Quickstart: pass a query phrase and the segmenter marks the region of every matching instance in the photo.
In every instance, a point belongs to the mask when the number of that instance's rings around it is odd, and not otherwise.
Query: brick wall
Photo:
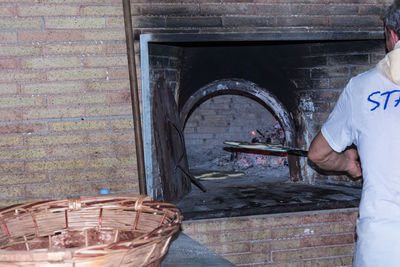
[[[2,205],[29,199],[56,198],[72,195],[96,194],[101,187],[109,187],[112,192],[137,192],[137,179],[127,66],[121,0],[54,1],[44,0],[0,0],[0,135],[0,201]],[[369,0],[365,1],[327,0],[322,1],[298,0],[273,1],[267,0],[243,0],[239,2],[220,0],[183,0],[179,2],[168,0],[132,0],[133,25],[140,33],[159,32],[238,32],[348,30],[381,30],[382,24],[379,17],[383,5],[392,1]],[[140,85],[140,67],[138,71]]]
[[[137,181],[132,114],[127,66],[127,61],[124,29],[122,24],[115,25],[113,21],[120,20],[123,11],[121,1],[104,1],[1,1],[0,14],[0,143],[0,201],[2,205],[29,199],[68,197],[72,195],[84,195],[97,194],[99,189],[105,187],[114,192],[137,192]]]
[[[196,108],[187,121],[184,132],[187,153],[190,165],[200,165],[209,161],[215,160],[215,154],[223,153],[223,142],[229,140],[242,141],[246,141],[250,142],[254,136],[252,136],[251,131],[259,130],[265,134],[267,130],[273,131],[274,127],[278,122],[267,109],[257,102],[246,97],[234,95],[220,95],[212,98],[206,101]]]
[[[321,266],[351,266],[355,243],[355,224],[358,213],[357,209],[347,209],[343,210],[332,210],[256,216],[190,221],[185,221],[182,226],[183,232],[238,266],[293,266],[298,267]]]

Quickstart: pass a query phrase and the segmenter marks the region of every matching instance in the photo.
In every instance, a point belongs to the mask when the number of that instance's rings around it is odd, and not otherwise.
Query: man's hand
[[[343,152],[347,160],[347,166],[345,170],[348,174],[354,178],[358,178],[358,177],[362,176],[362,171],[361,164],[359,160],[359,156],[357,150],[351,148]]]

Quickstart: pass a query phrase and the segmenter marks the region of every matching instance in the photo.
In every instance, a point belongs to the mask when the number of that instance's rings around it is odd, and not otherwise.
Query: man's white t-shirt
[[[353,266],[360,267],[383,267],[400,266],[400,87],[379,72],[376,68],[352,78],[342,93],[335,107],[321,131],[331,148],[337,152],[341,152],[354,143],[357,147],[363,172],[363,186],[357,226],[357,246]]]

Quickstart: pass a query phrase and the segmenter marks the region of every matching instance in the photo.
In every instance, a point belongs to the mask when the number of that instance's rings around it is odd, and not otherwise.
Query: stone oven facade
[[[30,199],[62,197],[70,195],[97,194],[99,187],[109,187],[112,192],[137,192],[137,179],[132,126],[122,4],[120,0],[56,1],[3,1],[0,22],[0,45],[1,128],[1,189],[3,203],[12,203]],[[140,34],[214,34],[224,42],[224,34],[254,34],[248,41],[297,41],[308,48],[310,54],[302,54],[305,58],[303,65],[291,69],[291,85],[297,88],[299,106],[308,134],[295,142],[300,147],[305,148],[331,110],[342,88],[351,76],[370,68],[384,53],[382,23],[379,17],[385,5],[390,4],[389,0],[375,0],[359,1],[337,0],[312,1],[308,0],[259,0],[255,1],[195,0],[170,1],[166,0],[131,0],[133,25],[136,31],[136,44],[139,84],[141,88]],[[179,88],[179,73],[172,54],[171,66],[164,73],[173,88]],[[336,46],[331,44],[333,40],[342,40]],[[162,55],[158,64],[170,56]]]

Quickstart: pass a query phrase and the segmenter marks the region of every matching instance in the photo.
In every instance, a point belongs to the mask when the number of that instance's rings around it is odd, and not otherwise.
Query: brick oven
[[[224,140],[250,141],[254,139],[278,142],[285,146],[307,150],[311,140],[328,116],[343,88],[352,76],[372,68],[385,53],[380,15],[386,1],[363,1],[327,0],[317,4],[312,1],[205,1],[185,2],[180,6],[166,3],[155,9],[144,25],[153,24],[153,30],[142,30],[137,37],[140,42],[140,50],[143,115],[143,125],[147,190],[154,198],[177,202],[187,220],[184,231],[238,265],[265,264],[292,264],[296,266],[310,266],[320,257],[323,264],[350,265],[354,242],[354,224],[360,193],[361,182],[351,180],[342,174],[317,172],[305,157],[278,155],[252,155],[224,150]],[[186,172],[193,175],[200,169],[216,170],[225,166],[225,171],[246,172],[244,178],[230,178],[223,180],[200,181],[208,192],[204,193],[188,179]],[[170,157],[157,155],[160,142],[171,142]],[[155,121],[164,114],[169,114],[160,125],[164,125],[162,131],[157,130]],[[173,174],[173,181],[165,180],[168,172]],[[167,168],[163,167],[166,161],[170,162]],[[244,162],[252,166],[243,167]]]
[[[372,67],[385,52],[380,33],[369,32],[349,33],[300,33],[238,34],[234,33],[214,34],[146,34],[141,36],[141,50],[145,153],[148,188],[155,197],[162,198],[165,188],[158,161],[154,130],[155,95],[166,89],[176,105],[176,127],[181,127],[185,142],[188,170],[195,172],[197,168],[232,170],[232,166],[237,167],[240,162],[231,157],[235,155],[224,149],[223,140],[252,140],[267,132],[278,132],[282,135],[270,135],[274,142],[281,142],[286,146],[307,149],[312,138],[326,119],[343,87],[351,77]],[[304,157],[277,155],[262,155],[263,162],[247,168],[234,168],[246,173],[244,177],[221,180],[201,181],[208,191],[204,193],[192,184],[190,193],[181,188],[181,199],[178,203],[187,221],[183,226],[184,232],[236,264],[243,264],[271,262],[300,264],[297,260],[308,253],[313,254],[305,264],[350,265],[355,240],[354,233],[356,211],[350,208],[358,206],[361,181],[353,182],[343,175],[335,173],[323,174],[314,171]],[[180,173],[187,186],[189,182],[182,171],[174,169],[174,174]],[[239,160],[256,161],[261,158],[246,158],[246,152]],[[170,129],[179,140],[175,129]],[[166,81],[160,86],[159,78]]]
[[[148,163],[148,176],[152,178],[150,185],[155,186],[150,190],[157,196],[162,195],[161,180],[157,176],[158,168],[154,142],[151,138],[152,134],[152,96],[157,93],[156,83],[159,78],[165,79],[176,103],[186,142],[186,149],[191,166],[212,161],[223,151],[223,140],[233,140],[251,141],[251,132],[270,132],[275,129],[282,132],[282,137],[274,142],[279,142],[286,146],[307,149],[311,139],[332,109],[341,90],[351,77],[372,67],[383,53],[383,44],[378,33],[361,32],[357,33],[310,33],[303,32],[282,34],[271,33],[257,34],[154,34],[142,36],[142,59],[143,101],[148,101],[144,108],[145,143],[148,150],[146,154]],[[286,171],[276,175],[284,175],[292,181],[308,184],[315,184],[319,178],[303,157],[288,156]],[[347,180],[343,176],[331,175],[330,180],[335,181]],[[265,173],[271,172],[266,167]]]

